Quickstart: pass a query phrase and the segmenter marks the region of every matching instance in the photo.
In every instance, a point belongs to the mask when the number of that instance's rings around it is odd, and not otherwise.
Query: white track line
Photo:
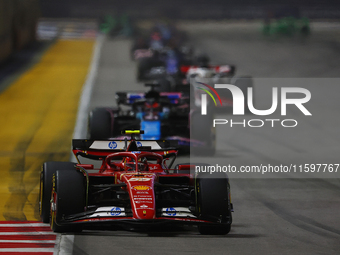
[[[0,232],[0,235],[57,235],[56,233],[52,232]]]
[[[55,246],[54,250],[53,255],[57,255],[59,254],[59,250],[61,239],[61,235],[59,235],[61,234],[57,235],[55,242]],[[72,247],[73,249],[73,246]]]
[[[88,114],[91,97],[95,80],[98,70],[101,49],[105,39],[105,35],[101,34],[97,38],[94,48],[90,70],[88,74],[85,82],[83,86],[78,108],[77,118],[75,127],[73,135],[73,139],[79,139],[86,138],[86,131]],[[59,255],[72,255],[73,251],[74,235],[59,235],[60,241],[56,245],[54,254]],[[71,154],[71,160],[75,160],[73,154]]]
[[[0,248],[0,254],[4,252],[26,252],[24,253],[32,252],[36,252],[34,253],[41,252],[49,252],[53,253],[54,252],[54,248]]]
[[[1,225],[0,223],[0,227],[49,227],[49,224],[39,223],[26,223],[14,224],[10,224],[2,223]]]
[[[72,255],[73,251],[74,235],[62,235],[61,238],[59,249],[59,255]]]
[[[46,243],[54,243],[57,241],[53,240],[0,240],[0,243],[37,243],[41,244]]]
[[[85,82],[82,89],[82,93],[79,104],[78,109],[76,124],[73,135],[73,139],[84,139],[86,134],[87,120],[90,102],[93,88],[95,79],[97,74],[100,56],[100,52],[104,41],[105,35],[101,34],[97,37],[96,41],[93,54],[92,56],[92,60],[90,68],[90,72],[88,74]]]

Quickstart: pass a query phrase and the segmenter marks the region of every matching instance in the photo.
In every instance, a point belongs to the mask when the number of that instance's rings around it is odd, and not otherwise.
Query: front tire
[[[73,169],[75,165],[75,163],[69,162],[56,162],[50,161],[52,162],[44,162],[42,170],[40,175],[40,179],[39,210],[40,216],[43,223],[49,223],[50,221],[50,204],[52,188],[52,182],[53,176],[57,170],[66,169]]]
[[[84,174],[77,170],[57,170],[55,174],[54,183],[54,194],[53,198],[54,206],[53,219],[51,227],[54,232],[76,232],[81,231],[81,228],[73,226],[64,225],[60,224],[64,217],[69,215],[84,212],[86,203],[85,198],[86,194],[85,183],[85,179]]]
[[[199,225],[198,228],[200,233],[205,235],[209,235],[213,234],[222,235],[228,234],[231,228],[232,218],[231,214],[230,191],[229,181],[225,173],[215,173],[213,176],[209,173],[200,173],[196,178],[196,188],[197,210],[200,218],[216,222],[216,224],[208,225]]]

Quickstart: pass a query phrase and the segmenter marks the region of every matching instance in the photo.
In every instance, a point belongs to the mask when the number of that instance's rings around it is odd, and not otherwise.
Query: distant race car
[[[77,139],[72,142],[73,152],[77,159],[78,163],[68,162],[45,162],[42,169],[40,183],[40,216],[44,223],[50,222],[52,230],[56,232],[75,232],[92,227],[110,229],[115,225],[125,226],[129,227],[134,226],[145,227],[166,224],[198,225],[198,229],[201,234],[227,234],[231,229],[233,208],[230,198],[230,187],[228,177],[223,172],[212,176],[208,173],[195,173],[194,167],[208,165],[203,163],[180,164],[172,168],[178,152],[173,146],[173,141],[136,141],[134,135],[143,134],[143,131],[130,130],[123,133],[130,134],[132,139],[99,141]],[[82,158],[90,159],[99,163],[97,168],[92,164],[80,164]]]
[[[209,114],[205,116],[201,115],[201,111],[199,107],[191,107],[190,97],[189,93],[183,92],[159,92],[154,89],[160,84],[145,84],[153,88],[148,92],[116,92],[116,100],[118,107],[106,107],[96,108],[91,111],[89,115],[88,132],[88,137],[93,140],[114,138],[119,139],[123,139],[119,130],[132,129],[141,129],[146,132],[139,137],[144,140],[157,140],[161,139],[172,140],[177,140],[182,150],[189,149],[199,154],[212,155],[215,153],[215,142],[216,144],[215,130],[213,127],[214,109],[209,107]]]
[[[248,94],[248,88],[253,88],[253,80],[251,76],[241,76],[235,75],[236,70],[236,66],[227,64],[221,65],[211,65],[208,57],[204,55],[199,56],[194,60],[179,61],[178,54],[171,53],[167,52],[163,57],[151,58],[146,58],[144,62],[140,62],[138,68],[139,77],[143,77],[142,80],[156,80],[160,85],[157,91],[164,92],[169,92],[190,91],[190,85],[197,85],[197,82],[205,83],[212,87],[215,84],[233,84],[242,90],[242,91],[246,98]],[[216,89],[217,92],[221,99],[222,104],[217,104],[218,107],[233,107],[233,98],[231,92],[225,89]],[[247,105],[245,105],[246,111],[248,110]]]
[[[245,97],[247,103],[248,88],[253,88],[253,80],[251,76],[239,76],[235,75],[235,66],[231,65],[208,65],[192,66],[181,66],[181,73],[186,76],[181,81],[177,82],[176,86],[171,85],[172,79],[168,80],[168,84],[167,87],[171,87],[180,88],[189,84],[196,86],[196,87],[202,85],[207,89],[211,91],[215,84],[230,84],[234,85],[240,89]],[[216,106],[221,108],[229,107],[233,107],[233,99],[232,95],[230,91],[226,89],[215,89],[217,92],[221,100],[221,104],[217,104]],[[247,104],[245,104],[245,109],[248,113],[249,110]]]
[[[157,23],[152,27],[150,31],[144,31],[140,30],[133,43],[130,51],[131,59],[139,61],[144,58],[149,58],[153,56],[153,51],[161,51],[169,47],[177,49],[184,54],[188,54],[192,53],[192,47],[186,46],[187,37],[186,32],[182,31],[178,29],[172,24]]]
[[[166,75],[176,75],[179,73],[181,65],[189,65],[193,64],[193,58],[191,49],[185,46],[177,48],[173,48],[165,47],[157,50],[153,49],[144,49],[136,50],[134,54],[135,59],[138,60],[137,65],[137,81],[145,81],[157,79],[164,77]]]
[[[295,6],[279,6],[276,8],[268,8],[264,13],[265,15],[263,24],[262,31],[264,35],[279,35],[292,36],[297,35],[306,36],[310,35],[311,31],[310,23],[307,17],[302,15],[301,9]]]

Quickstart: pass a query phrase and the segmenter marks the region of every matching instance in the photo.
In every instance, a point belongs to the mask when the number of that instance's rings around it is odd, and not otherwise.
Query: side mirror
[[[77,166],[81,167],[88,170],[94,169],[94,165],[92,164],[77,164]]]
[[[190,174],[191,171],[195,171],[195,165],[185,164],[181,165],[177,165],[176,170],[175,168],[174,173],[181,174]]]
[[[195,165],[179,165],[177,169],[177,170],[181,171],[186,170],[195,170]]]

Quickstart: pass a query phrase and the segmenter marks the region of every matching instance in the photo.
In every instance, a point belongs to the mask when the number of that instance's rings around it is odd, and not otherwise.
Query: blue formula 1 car
[[[145,84],[152,87],[147,93],[143,92],[116,92],[116,99],[118,107],[106,107],[96,108],[91,111],[89,115],[88,130],[88,138],[93,140],[122,139],[120,130],[131,129],[141,129],[146,132],[140,136],[140,139],[147,140],[158,140],[162,139],[171,140],[177,140],[179,145],[182,150],[191,148],[199,153],[206,155],[212,155],[215,151],[215,133],[212,125],[214,116],[212,108],[208,115],[201,115],[200,108],[196,107],[190,107],[190,97],[184,92],[159,92],[155,90],[156,85],[152,84]]]

